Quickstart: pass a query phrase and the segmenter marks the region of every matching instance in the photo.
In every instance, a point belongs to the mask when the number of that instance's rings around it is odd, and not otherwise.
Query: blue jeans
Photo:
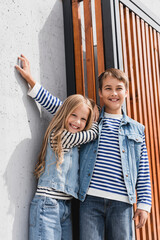
[[[29,228],[29,240],[71,240],[72,238],[72,230],[71,209],[71,200],[59,200],[41,196],[35,196],[32,201],[30,207]]]
[[[105,240],[103,239],[112,240],[132,240],[132,205],[130,204],[118,201],[101,198],[87,195],[86,200],[80,203],[80,240]]]

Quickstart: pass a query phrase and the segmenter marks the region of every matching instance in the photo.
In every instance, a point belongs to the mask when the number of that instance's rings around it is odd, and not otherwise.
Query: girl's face
[[[90,111],[87,105],[83,103],[80,105],[75,109],[74,110],[68,117],[65,124],[65,128],[70,132],[74,133],[79,132],[83,130],[84,130],[85,127],[89,116]]]

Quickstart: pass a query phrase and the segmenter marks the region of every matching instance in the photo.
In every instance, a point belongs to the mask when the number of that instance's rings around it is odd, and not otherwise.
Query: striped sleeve
[[[150,212],[151,206],[151,190],[150,175],[149,164],[147,150],[145,140],[145,134],[143,137],[143,142],[141,150],[141,155],[139,167],[137,182],[137,188],[136,186],[137,192],[137,208]]]
[[[45,89],[40,85],[37,82],[34,87],[30,90],[29,89],[28,95],[32,97],[34,99],[49,112],[54,115],[60,106],[61,106],[62,102],[58,98],[53,96]]]
[[[62,143],[63,149],[71,149],[73,147],[84,144],[97,138],[98,134],[98,124],[94,122],[89,130],[75,133],[68,132],[67,130],[64,130],[62,134]]]

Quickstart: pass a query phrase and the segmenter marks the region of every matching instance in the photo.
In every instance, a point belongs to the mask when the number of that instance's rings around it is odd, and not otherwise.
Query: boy
[[[128,92],[128,80],[126,76],[121,70],[111,68],[107,70],[99,76],[99,95],[102,99],[104,104],[99,121],[99,139],[92,142],[82,147],[80,153],[80,184],[79,199],[85,202],[80,202],[80,239],[83,240],[103,240],[105,235],[107,240],[132,240],[132,204],[136,202],[135,188],[137,190],[137,209],[134,216],[134,221],[139,215],[140,219],[137,228],[141,228],[145,223],[148,216],[147,212],[150,212],[151,204],[151,192],[149,166],[144,133],[144,126],[125,115],[121,108]]]
[[[128,92],[128,80],[125,74],[121,71],[117,69],[108,69],[99,76],[99,95],[102,99],[104,104],[99,121],[99,139],[85,145],[80,149],[80,183],[79,198],[82,202],[80,204],[80,240],[103,240],[105,235],[108,240],[132,240],[132,204],[136,202],[135,187],[137,190],[137,209],[134,216],[135,220],[139,215],[140,219],[137,228],[141,228],[145,223],[148,216],[147,212],[150,212],[151,204],[151,193],[149,167],[144,132],[144,126],[128,117],[121,109],[123,103]],[[30,75],[29,61],[23,56],[21,57],[23,69],[16,67],[27,81],[33,88],[29,94],[50,112],[52,108],[52,96],[40,86],[34,82]]]

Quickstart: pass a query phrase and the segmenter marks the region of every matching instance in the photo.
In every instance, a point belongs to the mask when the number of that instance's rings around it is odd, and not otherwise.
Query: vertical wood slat
[[[101,0],[95,0],[95,10],[96,22],[96,26],[97,42],[97,50],[98,66],[98,75],[100,75],[105,69],[104,59],[104,55],[103,38],[102,21],[102,13],[101,4]]]
[[[72,8],[73,24],[74,42],[74,48],[75,64],[75,68],[76,86],[76,93],[78,93],[84,95],[85,95],[84,77],[83,56],[82,45],[81,28],[80,16],[79,9],[79,5],[78,0],[72,0]]]
[[[120,12],[122,43],[124,67],[125,72],[127,72],[131,80],[130,89],[131,98],[133,98],[133,106],[128,106],[132,104],[132,101],[127,99],[127,114],[146,125],[146,142],[151,170],[152,200],[153,198],[152,210],[145,228],[143,228],[139,231],[136,231],[136,240],[157,240],[160,235],[159,231],[160,225],[159,218],[160,220],[159,211],[160,213],[159,198],[159,178],[158,174],[160,170],[159,165],[160,148],[159,147],[159,123],[160,109],[159,105],[160,101],[159,84],[160,48],[159,34],[150,27],[148,28],[146,24],[136,16],[136,19],[134,13],[125,8],[123,4],[120,3]]]
[[[128,61],[127,55],[126,42],[126,37],[125,24],[124,9],[123,4],[120,3],[120,13],[121,27],[122,43],[123,59],[124,72],[127,74],[128,77],[128,63],[127,65]],[[130,117],[131,115],[130,100],[130,92],[128,92],[127,99],[127,112]]]
[[[101,0],[95,0],[95,9],[96,23],[96,27],[97,43],[97,52],[98,68],[98,75],[99,75],[103,72],[105,71],[104,54],[103,39],[103,34],[102,17]],[[100,105],[103,106],[103,102],[101,98],[100,101]]]
[[[84,10],[84,14],[85,30],[85,34],[86,52],[86,60],[87,74],[88,92],[88,97],[91,98],[96,101],[96,93],[95,78],[95,74],[94,59],[93,40],[93,33],[92,24],[91,5],[91,0],[84,0],[83,2]]]
[[[135,118],[133,119],[137,120],[137,110],[136,106],[135,89],[134,77],[133,70],[133,64],[132,47],[131,40],[132,36],[131,35],[130,18],[129,10],[126,6],[125,10],[126,26],[126,43],[128,58],[128,74],[130,81],[130,89],[129,87],[130,95],[130,104],[131,102],[130,108],[132,109],[131,113],[132,113],[130,117]]]

